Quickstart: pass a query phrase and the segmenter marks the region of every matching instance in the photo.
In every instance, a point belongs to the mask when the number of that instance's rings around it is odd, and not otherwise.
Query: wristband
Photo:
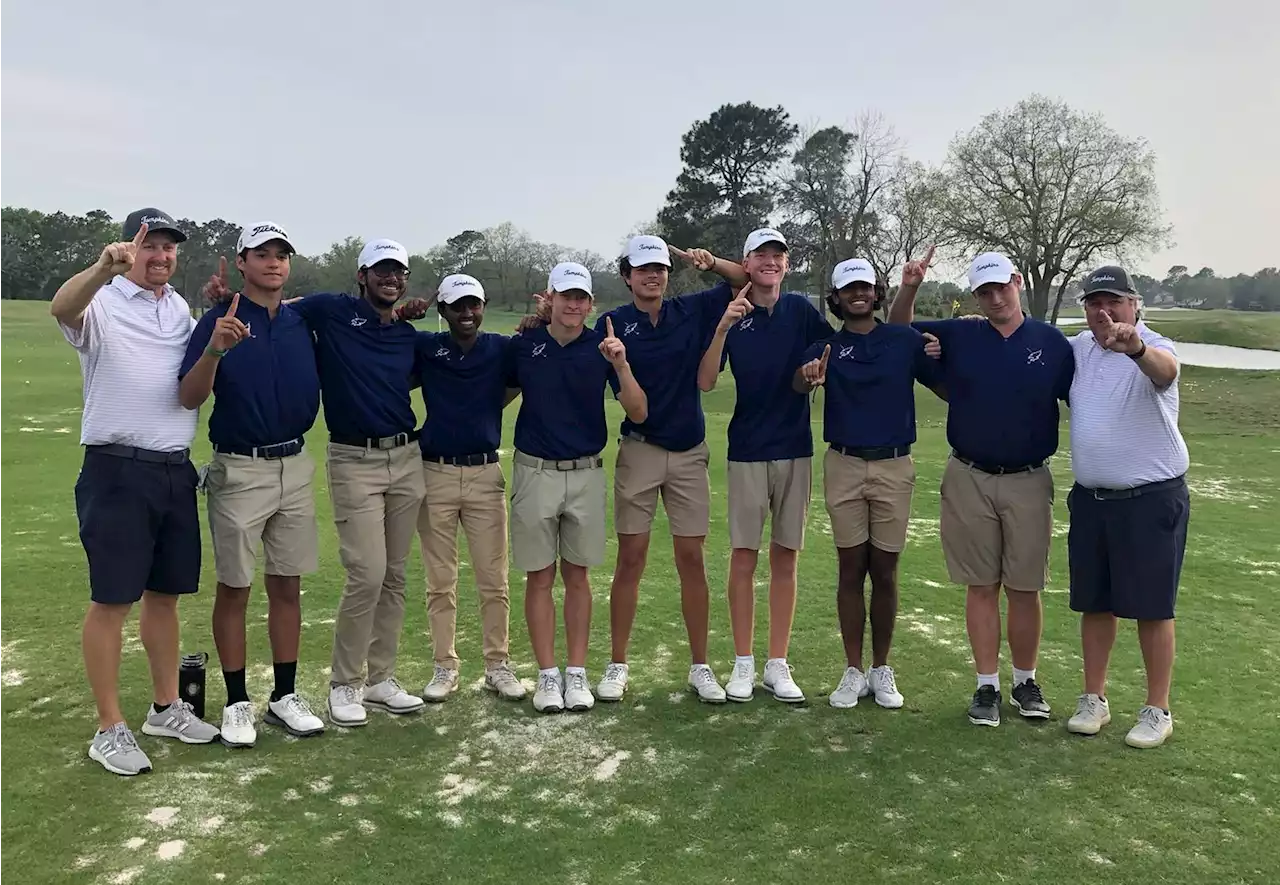
[[[1126,354],[1135,362],[1139,360],[1145,355],[1147,348],[1145,342],[1142,342],[1142,346],[1138,352],[1131,354]]]
[[[219,359],[226,355],[227,351],[225,350],[219,350],[210,345],[205,348],[205,353]]]

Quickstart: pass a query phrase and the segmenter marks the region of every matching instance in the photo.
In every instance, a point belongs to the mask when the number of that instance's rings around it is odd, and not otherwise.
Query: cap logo
[[[163,216],[152,215],[141,218],[140,223],[151,225],[158,223],[165,224],[169,223],[169,219]]]
[[[979,271],[987,269],[1000,267],[1000,263],[993,261],[991,262],[985,263],[976,267],[975,270]]]
[[[564,276],[574,276],[586,279],[586,275],[580,271],[570,268],[561,270],[561,274]]]
[[[1104,274],[1102,275],[1096,275],[1091,278],[1091,282],[1116,282],[1116,278],[1110,275]]]
[[[396,245],[383,243],[384,244],[378,244],[374,246],[374,251],[390,250],[394,250],[398,251],[398,247]]]
[[[468,280],[459,279],[454,281],[451,285],[452,288],[461,287],[468,287],[473,284]]]
[[[270,232],[275,233],[287,238],[286,232],[272,224],[261,224],[254,227],[250,233],[250,238],[263,233]]]
[[[644,251],[661,251],[662,247],[656,244],[648,243],[643,243],[638,246],[639,250]]]

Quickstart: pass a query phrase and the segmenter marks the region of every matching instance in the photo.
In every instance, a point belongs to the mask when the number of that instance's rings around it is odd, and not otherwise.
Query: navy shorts
[[[1132,497],[1108,498],[1105,491],[1096,492],[1076,484],[1066,498],[1070,515],[1068,542],[1070,578],[1070,609],[1083,613],[1109,612],[1120,618],[1140,620],[1172,620],[1185,550],[1190,506],[1188,489],[1182,477]]]
[[[174,463],[104,453],[103,447],[89,446],[75,488],[80,537],[87,556],[92,601],[105,604],[127,604],[139,601],[145,589],[173,595],[196,593],[200,582],[202,541],[196,498],[197,472],[187,457]]]

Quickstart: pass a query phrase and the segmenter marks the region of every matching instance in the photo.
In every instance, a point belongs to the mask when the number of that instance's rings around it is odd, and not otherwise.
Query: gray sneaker
[[[157,712],[154,704],[149,708],[147,717],[142,727],[143,733],[151,736],[175,738],[187,744],[203,744],[212,742],[219,737],[220,732],[218,728],[199,719],[194,713],[192,706],[186,701],[178,699],[163,712]]]
[[[133,734],[125,723],[120,722],[104,732],[98,731],[89,747],[89,757],[98,762],[110,772],[123,776],[132,776],[152,770],[150,760],[139,747]]]

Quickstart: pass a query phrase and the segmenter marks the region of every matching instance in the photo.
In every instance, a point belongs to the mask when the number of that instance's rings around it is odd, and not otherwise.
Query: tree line
[[[797,127],[783,107],[763,108],[749,102],[724,105],[690,127],[680,142],[681,171],[653,221],[632,232],[655,232],[678,246],[701,246],[735,259],[748,232],[764,225],[780,226],[789,238],[792,269],[787,288],[812,294],[825,292],[833,265],[855,255],[868,258],[889,285],[895,269],[936,243],[942,257],[959,263],[988,248],[1007,253],[1026,277],[1026,307],[1033,316],[1053,320],[1079,290],[1079,280],[1094,266],[1109,261],[1130,262],[1169,243],[1154,174],[1155,155],[1143,140],[1114,132],[1102,118],[1035,94],[1010,108],[995,111],[952,140],[943,163],[934,168],[910,159],[887,118],[866,113],[847,126]],[[509,221],[483,230],[466,230],[412,258],[411,295],[424,295],[447,273],[466,272],[482,280],[492,304],[504,309],[522,309],[557,261],[576,260],[592,270],[598,302],[612,305],[628,298],[611,256],[535,240]],[[119,238],[119,224],[99,209],[82,216],[7,207],[3,209],[3,298],[49,299],[64,279],[95,260],[103,245]],[[1275,267],[1223,279],[1206,267],[1194,274],[1176,265],[1160,280],[1138,274],[1135,280],[1149,304],[1280,311],[1280,275]],[[233,255],[240,226],[222,219],[178,221],[188,236],[173,284],[188,297],[194,297],[223,255]],[[295,257],[287,294],[351,290],[361,240],[349,236],[319,255]],[[952,283],[930,281],[923,286],[916,306],[920,313],[937,316],[974,310],[968,292]],[[674,293],[706,286],[706,276],[677,265],[671,278]]]

